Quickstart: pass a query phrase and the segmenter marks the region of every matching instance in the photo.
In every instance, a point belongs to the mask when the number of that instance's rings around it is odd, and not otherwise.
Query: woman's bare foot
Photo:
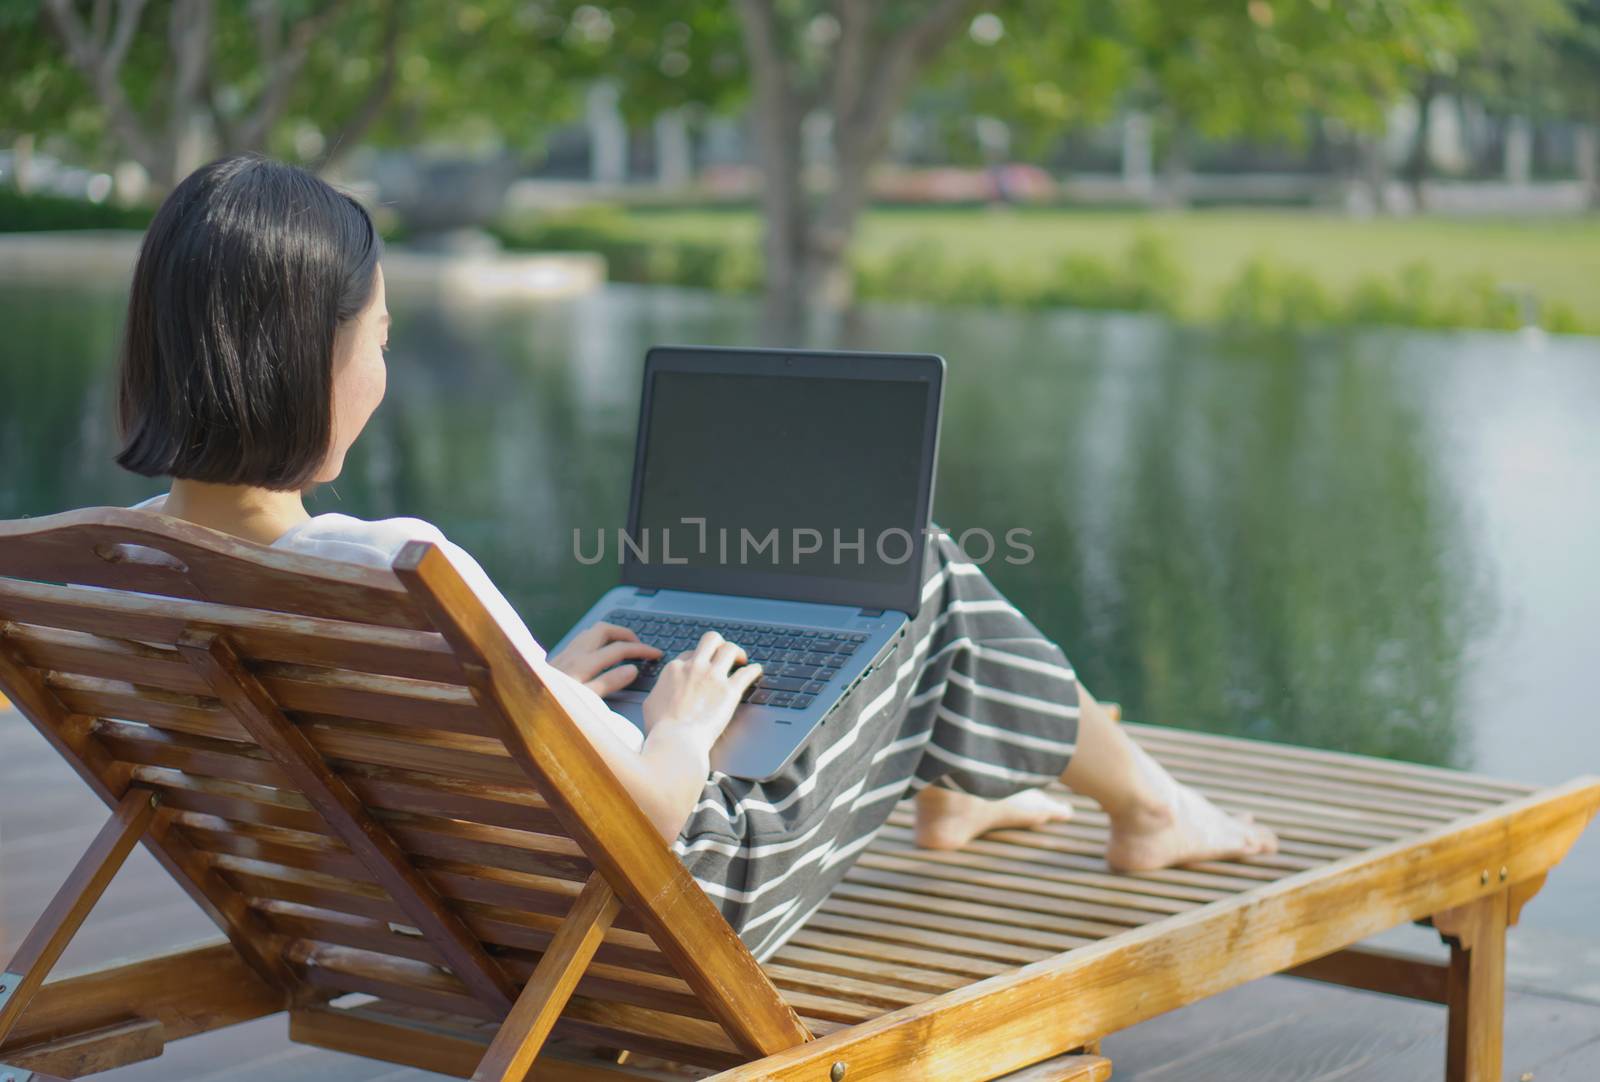
[[[1149,790],[1149,798],[1134,808],[1112,816],[1107,861],[1118,872],[1146,871],[1188,863],[1236,859],[1275,852],[1278,842],[1273,832],[1247,815],[1235,816],[1224,811],[1198,792],[1176,781],[1140,748],[1136,753]]]
[[[1001,800],[991,801],[935,786],[928,786],[919,793],[916,800],[915,840],[918,846],[931,849],[950,850],[960,849],[977,836],[996,829],[1036,827],[1048,822],[1066,821],[1072,814],[1072,806],[1064,800],[1036,789],[1023,791]]]

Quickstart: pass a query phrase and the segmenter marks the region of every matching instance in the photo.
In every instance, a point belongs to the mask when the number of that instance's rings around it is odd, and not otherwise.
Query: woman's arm
[[[590,723],[582,726],[609,766],[664,838],[672,841],[688,819],[710,773],[709,750],[725,728],[745,691],[760,677],[761,666],[748,663],[744,650],[709,631],[694,649],[667,663],[643,705],[647,734],[639,751],[623,745],[612,730]],[[618,654],[612,649],[620,644],[602,632],[585,649],[577,649],[582,636],[550,664],[595,691],[602,680],[610,691],[618,679],[600,670],[626,656],[637,656],[638,642],[633,652]]]
[[[606,624],[604,631],[582,634],[557,657],[547,657],[515,610],[468,553],[444,539],[435,526],[413,520],[393,520],[443,546],[491,614],[577,723],[624,787],[667,841],[674,839],[689,816],[710,774],[709,750],[726,727],[742,695],[760,675],[759,665],[745,665],[745,652],[711,631],[695,648],[664,666],[644,706],[647,735],[640,746],[634,725],[611,710],[600,697],[632,682],[637,673],[628,659],[659,656],[660,651],[639,642],[632,632]]]

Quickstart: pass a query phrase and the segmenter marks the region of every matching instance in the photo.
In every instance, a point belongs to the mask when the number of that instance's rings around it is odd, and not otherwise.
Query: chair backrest
[[[407,547],[388,571],[280,552],[148,511],[93,509],[0,524],[0,686],[101,797],[113,805],[135,784],[158,792],[161,809],[146,844],[264,977],[299,995],[357,992],[458,1014],[502,1020],[589,882],[613,891],[621,906],[565,1010],[561,1024],[626,1047],[712,1062],[772,1053],[810,1034],[561,706],[526,663],[441,550],[421,542]]]

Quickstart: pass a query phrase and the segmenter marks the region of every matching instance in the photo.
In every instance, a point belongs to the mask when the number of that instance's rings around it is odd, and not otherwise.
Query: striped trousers
[[[675,845],[677,854],[759,959],[776,951],[820,905],[888,818],[896,802],[932,783],[993,800],[1058,779],[1075,748],[1079,698],[1074,672],[1061,650],[1012,605],[943,532],[926,545],[922,603],[899,647],[810,737],[796,759],[775,778],[755,782],[713,773]]]

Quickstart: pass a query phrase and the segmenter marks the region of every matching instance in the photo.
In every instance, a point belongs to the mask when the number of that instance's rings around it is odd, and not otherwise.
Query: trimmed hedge
[[[1153,235],[1137,237],[1117,259],[1070,252],[1052,267],[1040,269],[954,259],[934,237],[923,238],[879,256],[855,259],[856,291],[860,298],[1037,309],[1062,308],[1147,312],[1192,320],[1191,284],[1169,246]],[[1391,325],[1432,328],[1518,329],[1531,321],[1554,333],[1600,333],[1600,324],[1586,324],[1566,305],[1539,305],[1500,288],[1486,273],[1445,278],[1424,263],[1409,264],[1392,278],[1368,276],[1340,294],[1304,270],[1261,259],[1250,262],[1221,293],[1212,312],[1200,315],[1227,328],[1276,330],[1329,325]],[[763,279],[759,252],[751,243],[716,239],[665,239],[642,232],[625,211],[610,207],[591,207],[579,211],[507,220],[495,229],[502,242],[513,249],[596,251],[607,258],[611,280],[633,283],[690,286],[732,293],[758,292]]]
[[[1538,305],[1535,300],[1501,289],[1487,273],[1446,278],[1425,263],[1410,263],[1393,277],[1366,276],[1345,293],[1335,293],[1309,272],[1263,259],[1252,260],[1220,294],[1211,313],[1194,312],[1191,283],[1169,246],[1153,235],[1137,237],[1118,258],[1069,252],[1053,266],[1028,268],[953,258],[937,238],[927,237],[877,256],[857,256],[854,265],[857,295],[863,298],[1035,309],[1053,308],[1145,312],[1192,319],[1197,315],[1231,329],[1282,330],[1325,325],[1392,325],[1431,328],[1517,329],[1531,322],[1558,333],[1600,333],[1600,321],[1582,319],[1565,304]],[[513,250],[594,251],[606,258],[610,280],[630,283],[685,286],[739,294],[760,292],[763,274],[759,249],[749,242],[716,238],[670,239],[643,232],[629,213],[617,207],[597,206],[568,212],[507,218],[491,228],[501,242]],[[47,196],[25,196],[0,187],[0,232],[88,229],[144,229],[154,211]]]
[[[0,232],[28,232],[72,230],[131,229],[144,230],[153,217],[153,209],[145,207],[125,207],[108,203],[96,204],[65,197],[46,195],[24,195],[12,189],[0,187]]]

